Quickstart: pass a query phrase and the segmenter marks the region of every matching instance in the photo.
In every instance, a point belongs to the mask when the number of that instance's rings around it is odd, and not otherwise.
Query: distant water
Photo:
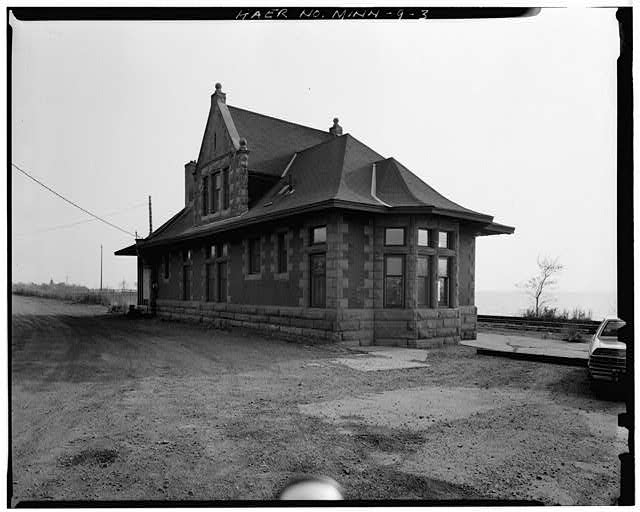
[[[576,308],[587,311],[591,310],[591,319],[600,320],[609,314],[617,314],[617,298],[615,292],[565,292],[557,291],[550,294],[553,299],[550,305],[561,311],[565,309],[571,312]],[[520,315],[527,307],[532,307],[532,301],[526,293],[520,290],[512,291],[476,291],[476,305],[478,309],[478,314],[514,316]]]

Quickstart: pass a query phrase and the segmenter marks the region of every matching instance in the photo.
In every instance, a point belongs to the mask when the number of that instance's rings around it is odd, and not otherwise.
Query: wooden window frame
[[[261,272],[261,237],[255,237],[248,240],[248,266],[247,271],[248,275],[259,275]],[[254,247],[257,247],[257,254],[255,252]],[[253,260],[257,257],[257,263]],[[253,266],[257,264],[257,269]]]
[[[221,209],[221,174],[219,170],[211,175],[212,177],[212,188],[213,192],[212,197],[212,213],[218,213]]]
[[[451,286],[452,282],[451,277],[451,270],[453,265],[452,256],[447,256],[439,255],[437,259],[437,267],[436,271],[437,281],[436,289],[438,293],[436,299],[438,309],[439,308],[451,308],[452,299]],[[446,303],[442,303],[440,299],[440,289],[439,285],[442,279],[444,279],[444,288],[446,292]],[[440,271],[440,260],[446,260],[447,264],[447,276],[441,276]]]
[[[433,243],[432,230],[427,228],[418,228],[417,233],[417,245],[419,248],[423,248],[432,247]],[[420,244],[420,232],[423,231],[427,233],[427,243],[426,245]]]
[[[287,232],[276,232],[276,250],[277,256],[276,269],[278,274],[283,274],[287,272],[288,268],[288,257],[287,236]]]
[[[405,254],[395,253],[390,253],[388,254],[384,254],[383,275],[383,306],[387,309],[401,309],[405,307],[406,283],[406,261]],[[397,305],[391,305],[388,303],[387,290],[387,277],[394,277],[392,278],[402,277],[402,289],[401,304]],[[402,263],[402,271],[400,275],[387,275],[387,262],[388,258],[400,258]]]
[[[206,174],[203,178],[202,195],[201,197],[202,201],[202,216],[206,216],[209,212],[209,178]]]
[[[421,308],[429,308],[431,304],[431,268],[430,270],[432,256],[424,254],[418,254],[416,262],[416,295],[417,293],[416,302],[417,306]],[[423,297],[424,301],[422,301],[419,295],[420,286],[419,288],[418,283],[419,279],[424,279],[426,297]],[[419,272],[419,263],[422,258],[426,261],[426,272],[423,276]]]
[[[223,197],[222,200],[222,210],[226,210],[229,209],[230,197],[229,171],[229,166],[222,171],[222,185],[221,185]]]
[[[327,243],[327,237],[328,233],[327,231],[327,227],[326,223],[321,225],[313,226],[310,229],[310,245],[315,246],[321,245]],[[315,230],[319,229],[323,229],[324,227],[324,234],[325,232],[324,241],[315,242]]]
[[[437,245],[438,249],[452,249],[452,232],[448,230],[439,230],[438,233]],[[443,247],[440,243],[440,235],[442,234],[446,234],[446,245],[444,246]]]
[[[327,291],[326,252],[313,252],[308,255],[309,267],[309,308],[326,308],[327,296]],[[324,260],[324,292],[321,303],[314,303],[314,282],[313,263],[313,259],[321,256]]]
[[[385,226],[384,229],[384,247],[406,247],[406,228],[403,226]],[[402,244],[391,244],[387,243],[387,230],[402,230]]]

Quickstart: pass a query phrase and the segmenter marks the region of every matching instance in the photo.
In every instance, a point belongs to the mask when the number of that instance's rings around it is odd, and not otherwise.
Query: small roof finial
[[[214,96],[217,100],[223,102],[221,103],[226,103],[226,93],[223,92],[221,82],[220,84],[219,82],[215,84],[215,91],[211,98],[214,98]]]
[[[329,130],[330,133],[336,136],[339,136],[343,134],[343,132],[342,128],[339,124],[339,120],[336,116],[333,120],[333,125]]]

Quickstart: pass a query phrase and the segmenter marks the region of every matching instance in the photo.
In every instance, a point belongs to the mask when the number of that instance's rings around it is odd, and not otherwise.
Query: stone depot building
[[[152,234],[115,254],[138,257],[138,302],[162,317],[208,322],[216,326],[252,328],[299,340],[356,341],[364,345],[374,344],[427,347],[476,337],[476,315],[474,303],[475,241],[477,236],[513,233],[514,228],[492,222],[494,217],[464,208],[439,194],[394,158],[385,158],[349,134],[344,134],[336,118],[329,131],[314,129],[228,105],[220,84],[216,84],[198,159],[185,164],[185,207]]]

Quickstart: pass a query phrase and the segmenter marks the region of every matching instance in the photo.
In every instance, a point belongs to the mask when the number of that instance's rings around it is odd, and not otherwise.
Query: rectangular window
[[[191,294],[191,265],[183,265],[183,300],[190,300]]]
[[[421,246],[426,247],[430,245],[430,241],[429,230],[427,229],[418,229],[418,245]]]
[[[169,263],[170,259],[169,258],[169,254],[165,254],[163,258],[163,274],[165,279],[169,279]]]
[[[205,246],[205,259],[215,259],[216,257],[216,244],[209,244]]]
[[[218,302],[227,302],[227,263],[223,261],[218,263]]]
[[[404,306],[404,257],[401,255],[385,255],[384,299],[384,306],[390,308],[396,307],[401,308]]]
[[[438,247],[441,248],[450,248],[450,233],[445,231],[440,231],[439,234],[438,243]]]
[[[326,243],[327,235],[326,226],[320,226],[312,229],[311,244],[317,244]]]
[[[310,307],[325,307],[326,303],[326,253],[310,254],[310,274],[311,278],[310,287]]]
[[[277,252],[278,256],[277,265],[278,273],[285,273],[287,270],[287,249],[286,244],[285,233],[277,233]]]
[[[220,182],[221,180],[219,171],[213,177],[213,198],[212,212],[218,212],[220,208],[220,200],[221,186]]]
[[[450,303],[449,301],[450,275],[450,258],[442,257],[438,259],[438,282],[437,286],[438,290],[438,306],[443,307],[449,307]]]
[[[417,300],[418,306],[427,307],[429,306],[429,293],[430,289],[429,282],[429,264],[428,266],[429,258],[426,256],[418,256],[417,261],[417,269],[416,273],[417,279]]]
[[[229,168],[225,168],[223,172],[223,209],[228,209],[229,207]]]
[[[249,274],[256,274],[260,273],[260,238],[249,239]]]
[[[387,246],[405,246],[405,232],[404,228],[385,228],[385,239],[384,244]]]
[[[208,176],[203,176],[202,199],[202,216],[207,215],[208,211],[209,203],[208,195],[209,197],[209,189]]]
[[[206,263],[206,301],[215,301],[215,263]]]

